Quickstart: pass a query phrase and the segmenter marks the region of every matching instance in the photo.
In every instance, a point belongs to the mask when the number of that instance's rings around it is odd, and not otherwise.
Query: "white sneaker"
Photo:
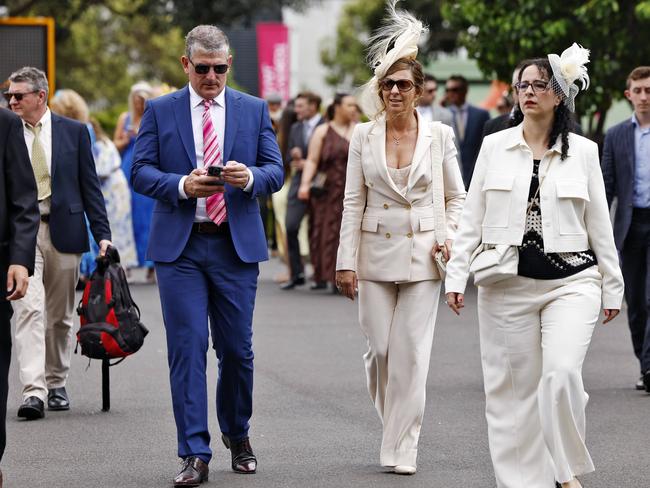
[[[402,465],[397,465],[399,466],[395,466],[394,471],[396,474],[405,475],[412,475],[416,473],[416,467],[414,466]]]

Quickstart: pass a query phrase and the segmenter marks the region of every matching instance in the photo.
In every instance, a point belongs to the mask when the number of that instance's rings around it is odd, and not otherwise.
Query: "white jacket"
[[[434,215],[431,147],[435,130],[437,153],[435,163],[442,164],[447,239],[453,239],[465,196],[465,191],[457,160],[452,129],[438,122],[427,123],[418,115],[419,129],[407,187],[403,195],[388,174],[386,158],[386,124],[383,118],[356,126],[351,140],[348,160],[344,203],[336,270],[356,270],[359,279],[382,281],[402,282],[441,279],[431,257],[431,250],[440,236],[436,236]]]
[[[620,309],[624,287],[612,230],[599,158],[597,144],[585,138],[570,132],[568,156],[564,161],[560,160],[562,137],[558,137],[553,147],[546,152],[540,163],[539,174],[541,185],[539,193],[542,218],[542,230],[545,252],[574,252],[592,249],[598,261],[599,270],[603,278],[602,299],[604,308]],[[450,261],[447,268],[446,291],[464,293],[469,273],[470,255],[481,244],[504,244],[520,246],[523,239],[533,163],[532,152],[523,138],[523,124],[485,137],[479,154],[460,222]]]

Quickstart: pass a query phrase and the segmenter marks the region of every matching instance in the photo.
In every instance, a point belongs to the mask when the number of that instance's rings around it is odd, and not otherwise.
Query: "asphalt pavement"
[[[250,435],[259,463],[257,475],[237,475],[230,470],[229,453],[220,443],[213,400],[210,405],[213,456],[208,487],[257,488],[329,488],[448,487],[493,488],[495,484],[488,451],[474,292],[469,293],[463,315],[458,319],[444,305],[440,307],[427,388],[427,405],[420,442],[417,474],[409,477],[394,475],[379,466],[381,424],[366,392],[362,356],[366,345],[358,326],[356,303],[323,291],[310,291],[307,286],[282,292],[271,278],[282,269],[277,261],[262,264],[254,324],[255,372],[254,411]],[[150,333],[142,350],[111,370],[112,409],[107,414],[101,411],[101,363],[74,355],[68,388],[73,408],[67,412],[47,412],[43,420],[24,422],[15,417],[20,398],[18,372],[15,361],[12,366],[8,418],[8,447],[2,463],[6,488],[77,488],[148,488],[169,487],[178,467],[169,385],[165,339],[156,285],[134,285],[132,291]],[[587,413],[587,440],[597,471],[582,478],[584,488],[650,488],[650,395],[632,389],[639,371],[632,350],[624,313],[609,326],[598,326],[584,368],[585,385],[590,397]],[[210,349],[209,389],[215,397],[216,359]]]

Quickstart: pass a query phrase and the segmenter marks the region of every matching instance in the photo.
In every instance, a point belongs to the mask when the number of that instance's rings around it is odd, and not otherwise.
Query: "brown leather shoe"
[[[174,487],[198,487],[203,482],[208,480],[209,470],[207,464],[199,458],[195,456],[186,457],[182,462],[182,468],[179,474],[174,479]]]
[[[252,474],[256,472],[257,460],[252,450],[248,437],[236,442],[231,442],[229,438],[222,434],[222,440],[224,444],[231,452],[231,465],[234,472],[245,474]]]

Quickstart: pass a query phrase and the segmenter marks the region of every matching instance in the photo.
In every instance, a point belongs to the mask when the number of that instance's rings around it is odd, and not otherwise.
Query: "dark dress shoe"
[[[174,487],[196,487],[205,481],[208,481],[209,470],[207,464],[199,458],[195,456],[186,457],[182,462],[182,468],[178,475],[174,479]]]
[[[305,280],[304,276],[298,276],[298,277],[290,279],[290,280],[284,283],[280,286],[280,289],[285,290],[290,290],[294,288],[297,286],[303,285],[305,284]]]
[[[643,379],[645,390],[646,392],[650,393],[650,371],[644,372]]]
[[[644,378],[643,374],[636,383],[635,386],[636,390],[642,391],[645,390]]]
[[[55,388],[48,391],[48,409],[54,411],[62,411],[69,410],[70,406],[69,400],[64,386],[60,388]]]
[[[44,402],[35,396],[31,396],[24,400],[24,401],[18,410],[17,416],[21,418],[25,418],[27,420],[34,420],[39,419],[44,417]]]
[[[234,472],[246,474],[252,474],[256,472],[257,460],[252,450],[248,437],[246,437],[240,441],[232,442],[224,435],[222,435],[222,440],[224,444],[231,452],[231,465]]]
[[[327,282],[316,282],[310,286],[310,290],[318,290],[327,289]]]

